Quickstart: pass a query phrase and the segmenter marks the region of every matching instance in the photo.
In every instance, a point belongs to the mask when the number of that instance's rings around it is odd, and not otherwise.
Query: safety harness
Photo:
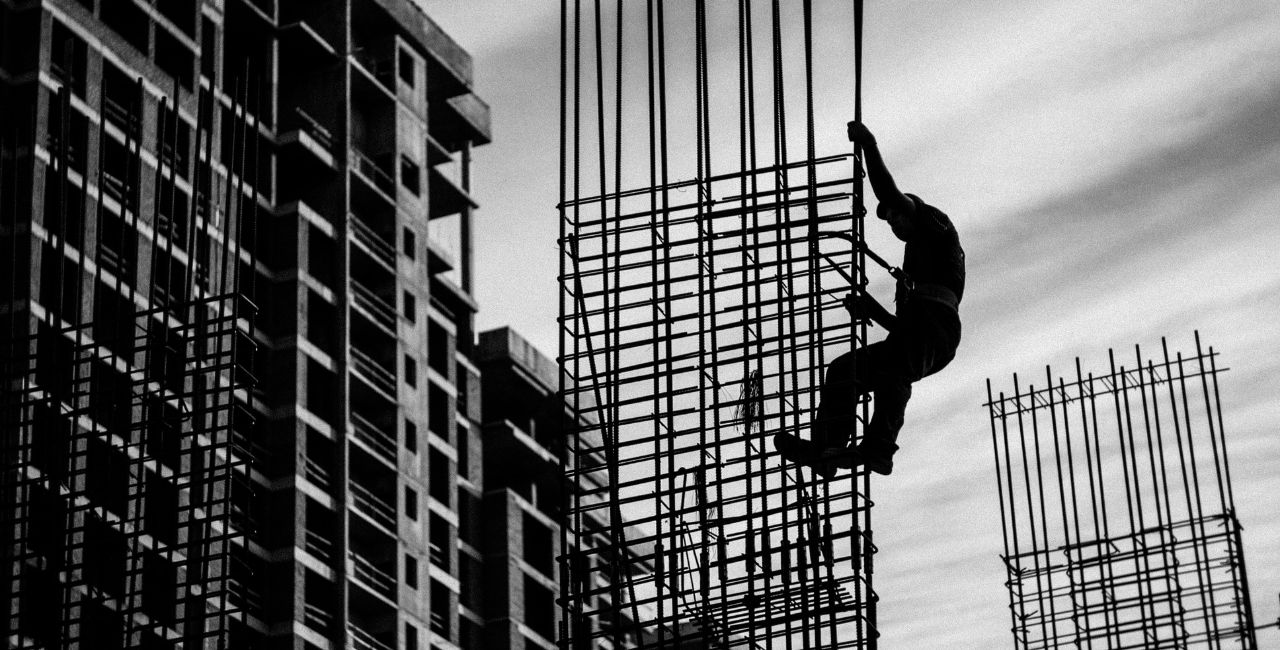
[[[862,242],[848,234],[836,232],[821,232],[820,237],[837,238],[851,242],[854,247],[883,268],[897,281],[899,289],[895,298],[898,302],[909,302],[915,300],[926,300],[944,305],[955,311],[958,311],[959,298],[954,291],[943,285],[935,283],[918,283],[912,280],[908,274],[900,268],[891,265]],[[856,281],[825,253],[819,254],[852,285],[857,285]]]

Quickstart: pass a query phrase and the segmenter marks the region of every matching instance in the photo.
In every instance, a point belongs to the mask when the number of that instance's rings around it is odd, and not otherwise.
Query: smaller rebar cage
[[[1086,372],[1077,358],[1073,377],[1057,376],[1046,366],[1043,385],[1025,384],[1015,373],[1012,392],[994,394],[988,379],[988,402],[1000,500],[1013,635],[1016,648],[1257,648],[1239,526],[1235,513],[1219,395],[1217,352],[1203,348],[1197,332],[1194,353],[1173,353],[1162,339],[1160,354],[1148,357],[1137,345],[1129,365],[1110,352],[1108,368],[1100,373]]]

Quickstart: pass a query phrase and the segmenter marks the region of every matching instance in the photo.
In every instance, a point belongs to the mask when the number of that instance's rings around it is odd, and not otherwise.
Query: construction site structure
[[[770,439],[780,431],[808,438],[826,365],[837,356],[867,344],[867,322],[851,319],[840,303],[852,289],[889,278],[863,240],[863,177],[860,160],[844,137],[844,121],[858,117],[861,74],[861,2],[621,2],[561,3],[561,390],[570,412],[564,434],[559,639],[560,648],[875,648],[877,643],[870,480],[864,472],[843,471],[830,481],[779,458]],[[815,105],[840,98],[848,106],[818,128]],[[855,443],[869,414],[862,401]]]
[[[484,550],[483,580],[463,589],[463,596],[483,604],[488,622],[483,648],[494,650],[552,646],[557,638],[557,599],[560,582],[554,559],[561,554],[560,543],[564,517],[560,457],[566,451],[564,428],[593,426],[590,414],[578,413],[576,426],[559,395],[560,373],[557,365],[512,330],[506,327],[481,333],[477,360],[482,373],[484,522],[471,535]],[[593,548],[606,548],[608,521],[597,513],[585,522],[594,533],[582,542]],[[651,553],[631,548],[627,564],[640,574],[651,572]],[[638,623],[627,609],[619,612],[619,624],[625,629],[634,629]],[[594,573],[596,586],[607,589],[608,572]],[[593,621],[607,631],[611,617]],[[636,538],[641,533],[631,526],[628,533]],[[601,598],[601,607],[609,607],[607,596]]]
[[[1257,638],[1226,447],[1227,437],[1220,401],[1218,353],[1203,346],[1197,333],[1192,352],[1172,351],[1164,340],[1154,356],[1135,346],[1132,358],[1109,352],[1109,363],[1102,371],[1087,371],[1077,358],[1073,372],[1061,377],[1046,366],[1040,386],[1014,375],[1012,391],[994,393],[988,380],[988,402],[1000,500],[1013,636],[1016,648],[1258,648]]]
[[[489,141],[489,108],[474,94],[471,57],[409,0],[40,0],[0,3],[0,283],[4,346],[3,473],[0,495],[5,645],[14,648],[259,648],[384,650],[482,647],[483,614],[460,605],[458,449],[479,447],[479,382],[473,342],[471,150]]]

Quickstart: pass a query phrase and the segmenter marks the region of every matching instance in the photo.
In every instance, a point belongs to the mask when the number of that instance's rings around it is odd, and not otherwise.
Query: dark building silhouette
[[[471,57],[409,0],[46,0],[0,4],[0,291],[4,339],[3,596],[8,604],[6,644],[20,648],[357,648],[363,650],[474,647],[459,596],[468,568],[454,549],[463,514],[456,487],[478,473],[479,395],[473,326],[470,153],[489,140],[488,107],[472,93]]]
[[[636,621],[654,616],[648,609],[613,608],[610,602],[610,573],[608,569],[608,510],[584,515],[581,525],[596,532],[576,542],[564,535],[564,498],[560,465],[567,450],[565,429],[589,423],[591,414],[571,411],[559,395],[559,367],[508,327],[481,333],[477,358],[482,375],[484,492],[467,490],[484,501],[479,543],[465,541],[459,553],[483,562],[483,578],[476,577],[485,612],[484,649],[556,648],[563,617],[555,602],[560,592],[561,569],[555,558],[568,554],[595,594],[575,623],[579,630],[598,636],[593,645],[578,645],[585,648],[613,648],[606,630],[614,624],[627,631],[621,635],[624,647],[638,647],[642,639]],[[652,562],[626,549],[630,556],[626,566],[633,572],[652,573]],[[595,487],[604,488],[604,471],[595,473]],[[585,457],[583,462],[600,464],[599,455]],[[642,535],[629,527],[634,537]]]

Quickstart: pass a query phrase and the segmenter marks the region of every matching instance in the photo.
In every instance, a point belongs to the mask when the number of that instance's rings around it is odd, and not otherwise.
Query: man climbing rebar
[[[826,478],[839,469],[865,465],[869,470],[884,475],[890,474],[912,384],[943,369],[953,358],[962,335],[958,309],[965,285],[965,256],[954,225],[944,213],[914,195],[901,193],[884,163],[873,134],[863,123],[856,121],[848,123],[848,139],[862,147],[871,186],[878,201],[877,216],[888,223],[896,237],[905,243],[902,271],[898,276],[894,315],[857,286],[843,303],[853,317],[866,317],[889,332],[884,340],[835,358],[827,367],[810,441],[782,431],[773,438],[777,449],[785,459],[811,467]],[[874,396],[874,411],[860,444],[850,449],[859,397],[869,392]]]

